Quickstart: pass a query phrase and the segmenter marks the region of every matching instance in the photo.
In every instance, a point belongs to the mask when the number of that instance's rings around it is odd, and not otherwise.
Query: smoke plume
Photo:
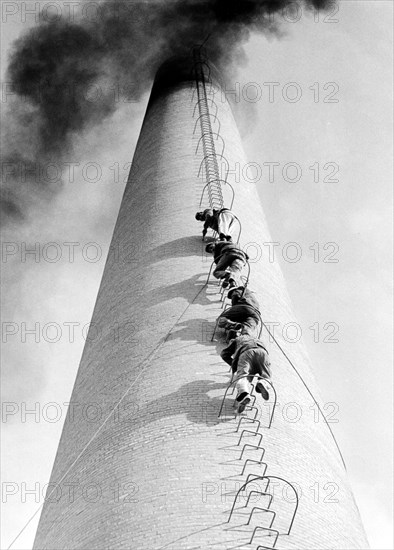
[[[95,14],[80,14],[54,21],[42,16],[40,23],[16,40],[10,53],[7,77],[12,93],[3,126],[8,134],[2,161],[2,209],[8,218],[16,222],[26,216],[32,203],[49,199],[62,185],[51,173],[54,163],[58,166],[71,150],[75,135],[97,124],[113,113],[123,97],[136,102],[150,86],[157,68],[169,57],[190,53],[192,47],[205,42],[208,57],[224,72],[242,60],[242,46],[248,39],[251,32],[278,34],[280,19],[273,16],[297,4],[291,0],[192,0],[139,2],[107,1],[97,5]],[[326,9],[334,0],[303,0],[301,9]]]

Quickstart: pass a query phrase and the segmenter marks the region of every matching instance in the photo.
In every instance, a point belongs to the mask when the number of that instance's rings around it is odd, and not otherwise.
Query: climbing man
[[[221,356],[224,361],[231,366],[232,370],[235,375],[237,395],[236,400],[237,412],[242,413],[251,400],[251,386],[254,376],[258,375],[259,377],[255,387],[256,392],[261,394],[264,400],[269,400],[269,394],[262,380],[263,379],[270,380],[271,375],[270,362],[268,356],[268,352],[261,340],[254,338],[246,331],[241,335],[230,341],[229,345],[221,351]]]
[[[231,288],[227,295],[231,302],[232,305],[219,316],[218,322],[218,326],[230,332],[228,334],[229,339],[234,337],[239,331],[243,330],[248,332],[251,334],[256,328],[260,319],[260,306],[253,292],[244,286],[240,286],[236,288]]]
[[[236,220],[235,216],[229,208],[223,208],[219,210],[215,209],[206,209],[201,212],[197,212],[195,216],[196,220],[204,222],[202,235],[203,235],[202,239],[204,242],[208,228],[210,228],[218,233],[221,240],[231,240],[231,235],[230,230]]]
[[[207,253],[212,253],[214,257],[214,261],[216,266],[212,274],[218,279],[223,279],[222,284],[223,288],[239,286],[241,282],[240,278],[242,270],[246,264],[247,260],[249,259],[246,253],[242,251],[239,245],[232,242],[231,237],[229,241],[225,240],[220,240],[215,243],[208,244],[205,249]]]

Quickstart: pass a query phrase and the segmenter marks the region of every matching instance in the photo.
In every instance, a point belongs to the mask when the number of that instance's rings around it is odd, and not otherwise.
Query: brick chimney
[[[249,287],[257,293],[264,320],[284,324],[295,321],[280,268],[262,253],[263,243],[272,242],[255,185],[238,177],[246,161],[233,113],[212,70],[194,70],[190,60],[165,63],[156,77],[127,183],[92,319],[92,325],[81,360],[36,537],[35,549],[143,550],[241,549],[272,547],[292,549],[348,549],[368,547],[341,457],[328,427],[317,414],[313,399],[281,350],[262,333],[269,349],[277,400],[271,428],[269,424],[273,406],[273,391],[268,405],[256,397],[256,409],[246,410],[244,421],[234,417],[231,394],[225,399],[222,415],[218,415],[229,380],[228,366],[218,356],[224,341],[211,341],[216,318],[222,309],[216,281],[204,286],[210,265],[201,241],[201,225],[194,219],[206,174],[195,77],[205,75],[209,109],[216,152],[225,156],[230,168],[228,179],[235,191],[233,209],[242,222],[241,243],[252,257]],[[302,343],[281,343],[311,392],[320,400],[308,356]],[[223,186],[223,199],[227,207],[232,196],[230,187]],[[235,501],[238,489],[249,482]],[[232,519],[227,523],[234,500]]]

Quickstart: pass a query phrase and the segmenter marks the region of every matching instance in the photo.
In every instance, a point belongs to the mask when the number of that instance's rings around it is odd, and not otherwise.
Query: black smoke
[[[192,0],[139,2],[107,1],[100,3],[94,17],[81,14],[54,21],[43,16],[39,24],[22,35],[13,45],[10,55],[7,76],[13,95],[3,125],[7,133],[2,162],[2,211],[10,218],[23,218],[31,193],[46,198],[59,189],[59,182],[54,183],[47,174],[47,165],[54,161],[58,163],[72,150],[73,136],[99,123],[113,112],[120,103],[119,99],[138,100],[149,87],[158,67],[169,57],[190,53],[192,46],[204,43],[209,57],[224,73],[242,57],[242,46],[248,39],[251,32],[277,33],[280,25],[280,12],[295,6],[304,10],[324,9],[332,5],[333,0],[303,0],[300,5],[291,0]]]

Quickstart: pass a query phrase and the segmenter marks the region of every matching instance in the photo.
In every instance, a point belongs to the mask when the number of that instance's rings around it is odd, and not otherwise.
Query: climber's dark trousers
[[[254,348],[246,351],[240,354],[238,361],[236,375],[235,373],[237,393],[238,395],[244,392],[250,393],[251,390],[250,385],[255,375],[259,375],[264,378],[269,380],[271,375],[270,362],[268,358],[268,354],[263,348]]]
[[[231,307],[220,315],[218,323],[218,327],[225,327],[227,319],[228,320],[241,323],[246,327],[254,331],[259,322],[259,317],[255,309],[249,306],[238,304]]]

